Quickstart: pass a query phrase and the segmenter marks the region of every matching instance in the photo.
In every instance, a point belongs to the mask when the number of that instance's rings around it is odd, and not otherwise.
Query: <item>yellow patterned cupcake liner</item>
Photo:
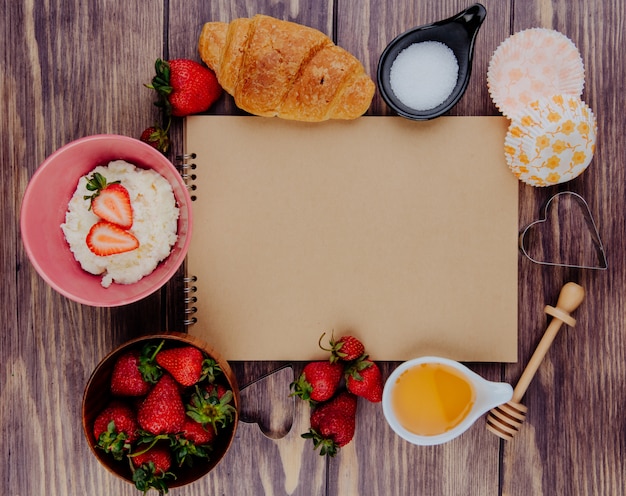
[[[597,128],[595,117],[591,109],[578,97],[560,94],[547,98],[540,98],[532,102],[521,111],[518,117],[512,119],[505,139],[504,148],[507,163],[511,171],[522,181],[533,186],[543,187],[558,184],[572,180],[583,172],[591,162],[595,151]]]
[[[491,57],[487,75],[488,90],[495,105],[504,115],[511,119],[517,117],[529,103],[539,98],[562,94],[581,97],[584,85],[584,66],[580,53],[574,44],[568,37],[557,31],[544,28],[532,28],[515,33],[500,44]]]

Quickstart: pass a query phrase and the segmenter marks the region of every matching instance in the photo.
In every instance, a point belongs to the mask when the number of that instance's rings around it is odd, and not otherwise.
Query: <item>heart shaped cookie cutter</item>
[[[543,217],[525,227],[521,232],[519,238],[520,251],[531,261],[541,265],[558,266],[572,268],[603,270],[608,268],[606,255],[600,237],[599,232],[588,205],[584,198],[576,193],[567,191],[555,194],[548,200],[543,209],[544,213]],[[549,255],[547,259],[541,260],[529,249],[529,240],[531,233],[540,228],[542,224],[546,224],[552,221],[560,222],[559,212],[556,213],[557,219],[550,218],[552,208],[562,202],[566,202],[571,200],[577,204],[584,220],[588,237],[592,244],[597,258],[597,263],[593,263],[589,260],[578,262],[572,262],[563,260],[551,259]],[[558,242],[552,246],[552,257],[561,256],[568,250],[562,248],[561,244],[569,232],[560,225],[557,231],[559,235],[553,235],[553,239]],[[571,236],[567,238],[571,244],[584,243],[585,240],[580,240],[582,236]],[[573,250],[570,246],[570,252],[575,251],[579,254],[584,253],[580,246],[576,246]],[[570,216],[569,221],[576,223],[572,210],[568,208]]]

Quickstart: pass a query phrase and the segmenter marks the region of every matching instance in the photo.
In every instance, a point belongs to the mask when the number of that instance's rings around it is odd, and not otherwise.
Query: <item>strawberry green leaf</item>
[[[220,398],[215,390],[209,392],[196,386],[196,391],[191,397],[189,405],[187,405],[187,415],[194,420],[205,426],[212,425],[216,433],[219,427],[225,427],[234,421],[235,408],[230,404],[233,399],[233,391],[227,390]]]
[[[131,446],[128,440],[128,436],[123,432],[118,432],[114,422],[112,419],[107,426],[107,430],[102,433],[97,441],[97,446],[113,456],[114,459],[119,461],[123,458],[124,454],[130,450]]]
[[[325,438],[319,433],[315,429],[311,428],[308,432],[301,435],[302,438],[307,439],[312,439],[314,446],[314,450],[320,449],[319,456],[326,456],[334,457],[338,452],[339,448],[336,442],[329,438]]]
[[[103,175],[95,171],[90,178],[86,176],[87,179],[86,190],[95,192],[91,195],[85,195],[83,198],[86,200],[92,200],[99,196],[100,192],[108,186],[112,184],[118,184],[122,181],[114,181],[110,183],[107,180]]]
[[[157,473],[153,462],[149,462],[133,471],[132,479],[137,489],[145,494],[151,489],[155,489],[163,494],[167,494],[168,490],[167,481],[177,477],[171,472],[161,473]]]
[[[155,361],[156,356],[163,346],[165,342],[163,339],[158,345],[151,343],[146,344],[141,350],[138,367],[145,381],[154,384],[159,380],[163,372],[161,367]]]
[[[210,383],[214,383],[219,376],[223,373],[221,368],[219,364],[212,358],[208,358],[203,361],[202,375],[199,381],[206,380]]]
[[[173,441],[171,446],[175,459],[176,464],[180,467],[185,466],[192,467],[194,458],[202,458],[209,459],[212,448],[210,445],[197,445],[183,437],[179,437],[177,440]]]
[[[173,89],[170,83],[170,79],[171,75],[170,66],[168,62],[158,58],[155,63],[155,70],[156,74],[153,78],[150,84],[146,84],[145,86],[156,91],[159,99],[155,102],[155,106],[162,108],[166,116],[171,116],[171,105],[167,97],[172,93]]]

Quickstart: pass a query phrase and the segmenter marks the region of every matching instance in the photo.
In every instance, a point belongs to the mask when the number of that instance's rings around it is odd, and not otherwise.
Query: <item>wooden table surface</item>
[[[626,465],[626,337],[624,299],[626,272],[622,259],[625,236],[626,181],[624,176],[626,113],[624,109],[624,3],[620,0],[483,0],[488,14],[477,40],[473,75],[466,94],[451,115],[499,115],[487,92],[486,73],[490,55],[508,35],[529,27],[555,28],[570,37],[581,52],[587,73],[583,97],[598,117],[598,146],[591,166],[582,176],[562,186],[538,189],[519,184],[519,227],[537,219],[542,203],[558,191],[575,191],[588,200],[608,255],[609,270],[599,271],[541,266],[519,257],[519,362],[514,364],[468,364],[488,379],[516,382],[548,323],[543,305],[555,303],[561,286],[569,280],[583,285],[588,296],[576,313],[577,327],[562,330],[524,398],[530,413],[519,435],[507,444],[486,431],[482,419],[460,438],[439,447],[417,447],[401,441],[384,423],[380,405],[361,405],[355,439],[333,460],[320,457],[298,436],[307,429],[308,407],[285,398],[287,384],[303,365],[260,362],[233,364],[242,387],[243,417],[260,424],[242,422],[233,448],[214,472],[196,483],[170,492],[182,495],[226,494],[317,495],[625,495]],[[91,454],[80,429],[81,399],[88,376],[101,358],[115,346],[135,336],[165,330],[182,330],[180,311],[173,303],[180,289],[182,273],[158,293],[138,303],[111,310],[81,306],[61,296],[44,283],[26,257],[19,233],[20,202],[28,182],[40,163],[56,149],[76,138],[97,133],[117,133],[136,137],[158,117],[151,92],[142,86],[151,79],[155,58],[197,58],[196,42],[202,23],[264,13],[319,28],[363,61],[370,75],[375,75],[378,57],[388,41],[410,27],[448,17],[470,5],[458,0],[372,0],[368,1],[272,0],[144,0],[140,2],[57,0],[45,2],[4,0],[0,24],[4,47],[2,51],[0,172],[2,179],[2,228],[0,261],[5,282],[1,289],[0,311],[5,330],[0,334],[0,422],[4,459],[0,467],[1,493],[12,496],[131,495],[137,490],[108,473]],[[224,97],[210,112],[221,114],[237,113],[230,98]],[[182,151],[181,124],[177,121],[172,133],[174,143],[171,158]],[[377,93],[368,114],[391,114]],[[381,363],[385,376],[398,364]]]

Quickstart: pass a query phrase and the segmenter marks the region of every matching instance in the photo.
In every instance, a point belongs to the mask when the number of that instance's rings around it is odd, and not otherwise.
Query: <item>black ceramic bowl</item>
[[[384,100],[398,115],[415,120],[426,120],[435,118],[449,111],[459,100],[463,95],[467,87],[471,72],[474,44],[476,36],[486,16],[486,8],[482,5],[477,3],[450,18],[430,24],[414,28],[396,37],[386,48],[381,55],[378,66],[377,75],[379,90]],[[456,85],[445,101],[431,109],[421,111],[410,108],[397,98],[391,87],[390,78],[390,73],[392,65],[399,53],[413,44],[426,41],[435,41],[443,43],[451,49],[457,59],[459,70]]]

